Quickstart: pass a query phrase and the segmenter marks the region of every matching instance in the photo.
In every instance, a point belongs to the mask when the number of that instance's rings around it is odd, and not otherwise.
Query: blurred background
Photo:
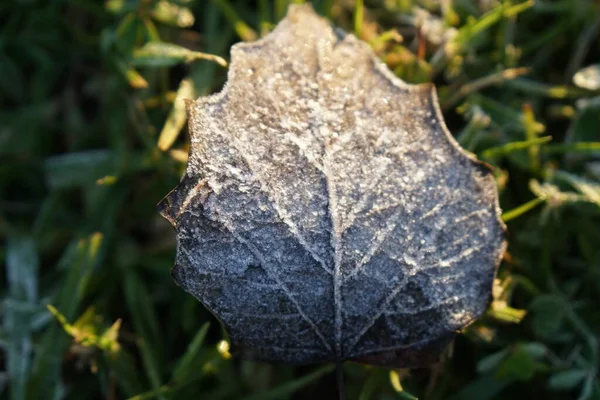
[[[173,283],[169,271],[174,259],[174,232],[154,207],[178,182],[187,162],[188,138],[183,100],[219,91],[225,80],[230,46],[237,41],[250,41],[267,34],[284,15],[290,0],[54,0],[9,0],[0,2],[0,311],[0,399],[328,399],[337,396],[333,366],[285,367],[246,362],[231,356],[225,334],[210,313]],[[600,2],[589,0],[490,1],[484,0],[314,0],[315,10],[367,42],[396,75],[409,83],[435,82],[447,123],[462,146],[494,166],[510,243],[494,287],[494,299],[485,315],[455,340],[438,364],[423,369],[394,371],[351,364],[345,365],[347,399],[580,399],[600,399],[599,365],[600,290]]]

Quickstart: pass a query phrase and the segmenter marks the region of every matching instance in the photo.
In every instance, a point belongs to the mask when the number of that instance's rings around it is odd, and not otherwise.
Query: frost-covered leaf
[[[397,79],[374,56],[369,46],[352,36],[333,29],[308,6],[293,6],[274,32],[261,41],[233,46],[228,85],[221,93],[188,103],[191,148],[187,171],[179,186],[160,203],[161,212],[176,227],[178,244],[175,267],[172,272],[176,282],[206,305],[224,324],[230,335],[232,352],[248,358],[276,362],[305,363],[351,360],[383,366],[421,366],[435,361],[454,333],[478,317],[489,303],[493,279],[505,246],[495,181],[489,169],[461,150],[444,125],[432,85],[411,86]]]

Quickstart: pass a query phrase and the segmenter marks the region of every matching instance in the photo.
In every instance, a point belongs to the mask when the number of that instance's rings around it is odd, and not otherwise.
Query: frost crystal
[[[353,360],[383,366],[412,367],[433,363],[456,332],[481,314],[489,302],[493,278],[505,248],[495,182],[489,169],[461,150],[444,125],[432,85],[411,86],[397,79],[377,60],[367,44],[335,30],[308,6],[292,6],[287,16],[269,36],[255,43],[234,45],[228,83],[223,92],[188,103],[191,149],[187,171],[179,186],[158,205],[177,230],[177,255],[172,274],[177,283],[197,298],[222,321],[230,335],[233,351],[244,357],[273,362],[300,363]]]

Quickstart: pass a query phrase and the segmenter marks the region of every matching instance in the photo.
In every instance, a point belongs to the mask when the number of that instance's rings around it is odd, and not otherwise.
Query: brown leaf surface
[[[180,185],[160,203],[161,212],[176,227],[178,244],[173,276],[178,284],[197,298],[222,321],[230,335],[234,352],[248,358],[274,362],[301,363],[352,360],[383,366],[414,367],[434,362],[454,333],[478,317],[488,305],[494,274],[506,247],[495,182],[489,169],[461,150],[444,125],[432,85],[411,86],[399,80],[376,58],[367,44],[332,28],[308,6],[292,6],[287,16],[270,35],[260,41],[234,45],[227,86],[221,93],[187,103],[192,141],[187,171]]]

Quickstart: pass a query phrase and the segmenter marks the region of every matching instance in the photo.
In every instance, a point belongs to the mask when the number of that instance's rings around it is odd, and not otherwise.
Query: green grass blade
[[[533,0],[514,5],[510,5],[510,2],[502,3],[479,18],[474,18],[465,25],[459,29],[457,34],[452,41],[445,46],[441,47],[431,61],[434,71],[438,72],[445,66],[446,62],[467,49],[472,41],[480,34],[503,19],[511,18],[525,11],[535,5]]]
[[[46,180],[51,187],[56,188],[65,188],[82,185],[94,184],[97,179],[110,174],[114,172],[117,161],[115,154],[107,150],[90,150],[88,151],[76,152],[50,157],[45,160],[44,165]]]
[[[542,150],[544,153],[551,154],[558,154],[575,152],[576,153],[589,153],[600,152],[600,142],[577,142],[575,143],[551,144],[543,147]]]
[[[259,0],[259,23],[261,35],[264,36],[268,31],[272,23],[269,2],[268,0]]]
[[[74,242],[67,250],[59,263],[68,267],[67,273],[60,286],[60,290],[50,301],[56,308],[60,310],[68,320],[74,319],[85,289],[85,285],[97,261],[97,257],[104,237],[98,232],[85,239]],[[36,398],[46,397],[61,390],[60,380],[62,357],[70,340],[59,324],[55,322],[45,331],[35,358],[32,380],[28,387],[28,398]]]
[[[382,384],[382,375],[380,370],[374,369],[376,370],[371,371],[361,390],[358,400],[371,400],[377,391],[377,390]]]
[[[162,151],[169,150],[179,135],[187,120],[185,105],[185,100],[193,100],[196,96],[194,90],[193,83],[188,79],[184,79],[180,84],[171,112],[169,114],[160,134],[157,147]]]
[[[131,354],[122,348],[115,355],[109,354],[105,356],[105,357],[110,368],[113,372],[116,380],[121,389],[128,398],[144,390],[139,378],[139,369],[135,362],[135,360]]]
[[[550,85],[523,78],[520,78],[505,82],[507,88],[521,91],[529,95],[533,95],[558,99],[575,98],[588,94],[586,90],[570,86],[560,85]]]
[[[331,18],[332,9],[334,4],[335,0],[321,0],[319,4],[320,5],[318,9],[321,14],[329,18]]]
[[[154,309],[149,300],[149,295],[146,289],[142,286],[140,278],[133,271],[127,271],[125,278],[125,284],[124,288],[126,304],[132,317],[137,336],[137,344],[140,351],[146,374],[150,381],[154,391],[160,390],[162,385],[161,381],[160,366],[158,352],[160,344],[160,338],[158,324]]]
[[[11,385],[10,395],[12,400],[20,400],[25,399],[26,389],[30,368],[32,349],[31,326],[29,322],[30,317],[28,312],[20,307],[9,306],[5,301],[4,307],[3,328],[7,334],[9,342],[7,353],[6,368]],[[6,268],[9,299],[12,303],[32,306],[36,304],[38,299],[38,274],[39,264],[35,243],[31,237],[10,237],[7,244]]]
[[[356,0],[355,2],[354,13],[354,32],[357,37],[361,37],[362,36],[362,32],[364,19],[364,5],[363,0]]]
[[[507,81],[530,72],[529,68],[513,68],[494,73],[465,84],[455,91],[453,93],[449,98],[441,101],[441,107],[443,110],[447,110],[453,106],[459,101],[471,93],[478,91],[490,86],[500,85]]]
[[[197,371],[192,370],[193,364],[201,350],[207,333],[210,327],[210,323],[206,322],[197,333],[192,341],[189,345],[185,353],[175,368],[173,375],[173,380],[181,382],[185,382],[192,374],[197,374]]]
[[[517,141],[508,143],[503,145],[497,146],[487,149],[482,152],[482,158],[488,159],[492,159],[520,150],[527,149],[534,146],[547,143],[553,139],[549,136],[544,136],[546,137],[542,137],[524,141]]]
[[[313,372],[295,380],[283,384],[265,392],[243,398],[243,400],[275,400],[280,399],[295,392],[309,384],[319,379],[324,375],[330,373],[335,369],[335,365],[328,365],[318,369]]]
[[[148,42],[142,47],[133,51],[133,66],[152,67],[168,67],[176,65],[180,63],[188,63],[197,60],[206,60],[215,62],[223,67],[227,67],[227,62],[221,57],[201,52],[191,50],[171,43],[161,42]]]
[[[537,197],[515,208],[505,212],[502,215],[502,219],[504,222],[508,222],[526,213],[545,201],[545,198]]]
[[[245,23],[235,10],[228,0],[212,0],[213,3],[218,6],[238,35],[242,40],[247,41],[251,41],[256,40],[257,36],[256,32],[248,25]]]
[[[504,18],[511,18],[525,11],[534,5],[534,0],[527,0],[529,1],[514,5],[510,5],[510,2],[502,3],[478,19],[474,20],[473,24],[468,24],[464,27],[460,29],[456,41],[459,45],[464,46],[477,35],[488,29],[490,27]]]
[[[275,17],[276,21],[279,21],[284,18],[287,9],[289,4],[289,0],[274,0],[275,10]]]

